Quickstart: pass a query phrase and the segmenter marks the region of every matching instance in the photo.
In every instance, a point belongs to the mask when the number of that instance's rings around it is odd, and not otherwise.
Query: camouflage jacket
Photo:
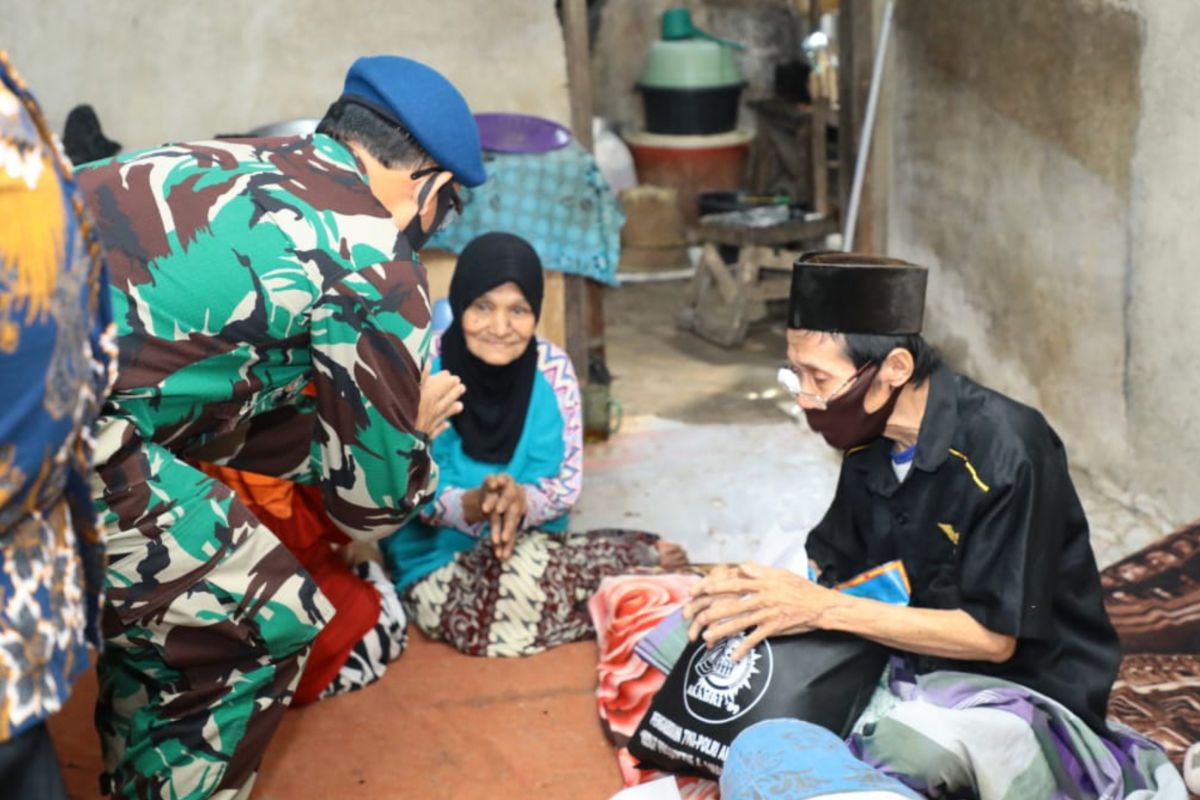
[[[104,412],[97,458],[108,458],[141,440],[159,444],[178,455],[321,486],[328,515],[353,539],[376,539],[402,526],[429,497],[437,481],[426,438],[415,430],[421,371],[431,338],[426,276],[391,216],[370,191],[363,168],[351,151],[333,138],[317,136],[215,141],[169,145],[89,165],[79,176],[106,247],[121,352],[117,386]],[[123,440],[112,444],[104,426],[120,420]],[[301,392],[311,381],[315,394]]]
[[[83,212],[82,198],[37,105],[0,50],[0,743],[22,732],[62,707],[75,677],[89,665],[87,639],[96,642],[98,602],[103,579],[102,547],[96,531],[87,481],[91,455],[90,429],[112,376],[112,331],[103,263],[98,242]]]

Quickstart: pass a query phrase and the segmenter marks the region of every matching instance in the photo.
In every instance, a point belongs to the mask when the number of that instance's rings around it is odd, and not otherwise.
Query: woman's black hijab
[[[471,354],[467,348],[461,324],[463,314],[478,297],[507,282],[516,283],[532,308],[535,318],[539,318],[543,296],[543,274],[540,259],[531,245],[520,237],[506,233],[487,233],[472,240],[460,254],[450,286],[449,299],[454,318],[442,337],[442,367],[462,379],[466,388],[463,411],[451,419],[461,438],[465,453],[477,461],[498,464],[509,464],[522,434],[534,383],[538,360],[536,338],[531,339],[525,351],[512,363],[501,366],[490,365]]]

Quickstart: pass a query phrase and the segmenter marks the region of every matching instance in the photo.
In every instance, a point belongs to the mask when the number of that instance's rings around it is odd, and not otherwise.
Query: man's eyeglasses
[[[446,194],[449,205],[448,211],[433,232],[437,232],[445,229],[461,214],[464,205],[453,180],[444,185],[438,192]],[[416,170],[409,175],[414,180],[434,175],[447,170],[435,165]],[[424,186],[419,197],[418,210],[423,207],[428,195],[432,182]]]
[[[789,364],[780,368],[777,374],[777,379],[786,391],[800,399],[806,400],[818,410],[826,410],[831,402],[846,392],[866,370],[870,366],[870,361],[861,367],[835,390],[823,396],[803,390],[803,375]]]

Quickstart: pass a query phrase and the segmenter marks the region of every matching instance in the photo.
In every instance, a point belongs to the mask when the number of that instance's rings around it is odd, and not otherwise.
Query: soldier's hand
[[[420,399],[416,423],[416,429],[432,440],[449,428],[449,418],[462,411],[463,405],[460,400],[466,390],[464,385],[458,377],[446,371],[431,375],[427,364],[422,376]]]

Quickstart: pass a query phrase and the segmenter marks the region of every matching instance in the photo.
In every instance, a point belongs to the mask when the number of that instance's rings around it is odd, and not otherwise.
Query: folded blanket
[[[665,681],[665,674],[633,654],[638,641],[664,619],[680,609],[688,599],[690,588],[699,578],[693,575],[666,574],[662,575],[629,575],[605,579],[589,602],[589,611],[596,628],[599,648],[597,702],[602,726],[608,738],[617,748],[617,760],[626,786],[633,786],[663,777],[665,773],[654,770],[639,770],[626,745],[649,707],[651,700]],[[718,791],[715,783],[697,778],[678,778],[677,783],[683,800],[717,800]]]

